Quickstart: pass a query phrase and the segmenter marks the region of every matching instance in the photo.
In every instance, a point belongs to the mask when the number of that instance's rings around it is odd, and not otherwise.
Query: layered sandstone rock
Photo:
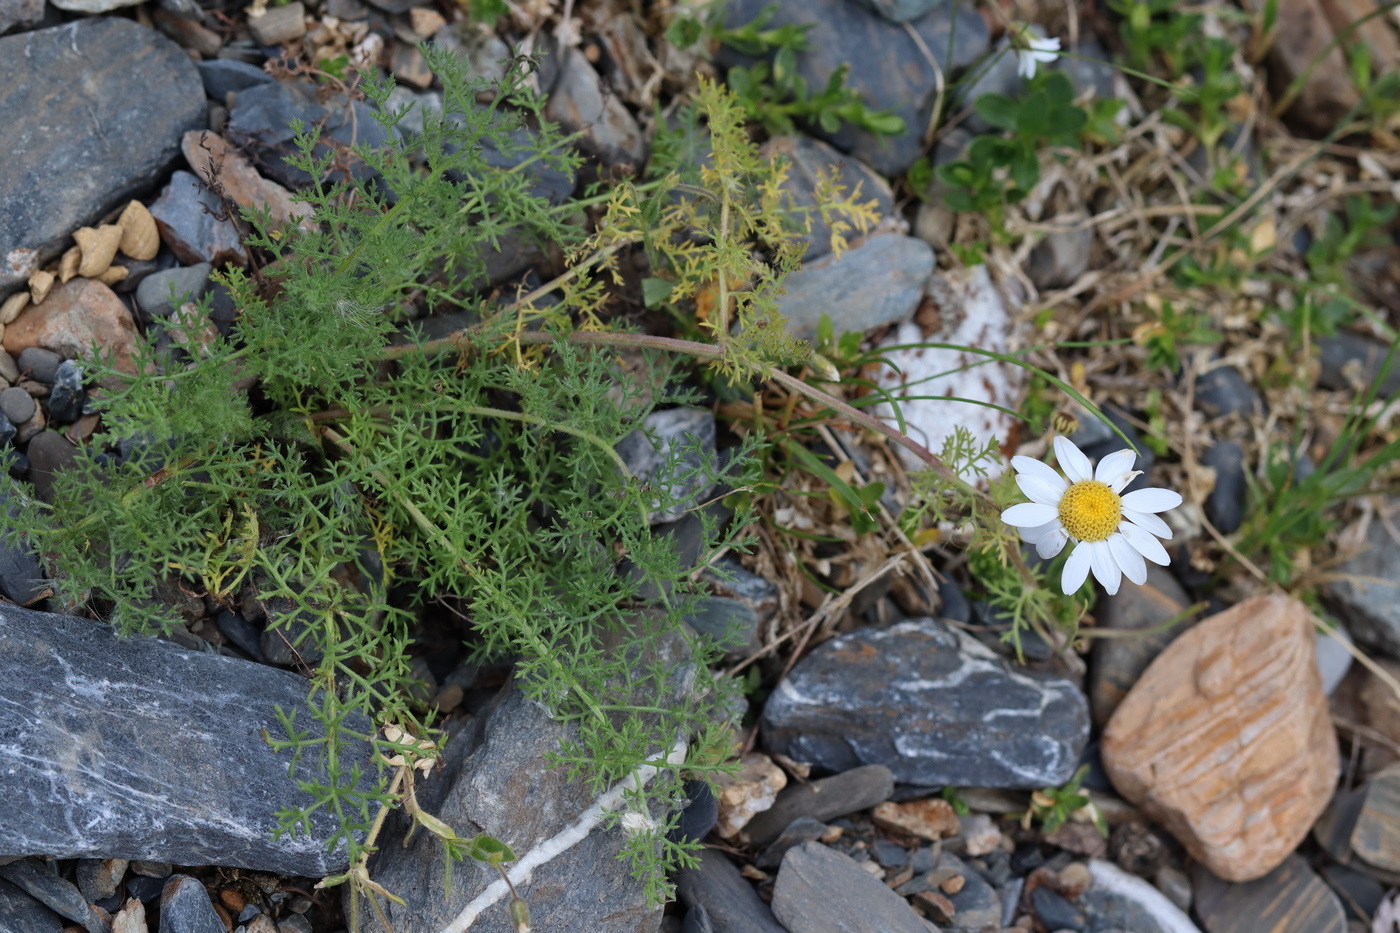
[[[1116,710],[1103,735],[1102,759],[1114,784],[1123,795],[1169,829],[1195,857],[1222,879],[1245,882],[1266,874],[1291,853],[1326,806],[1340,773],[1338,751],[1315,658],[1313,614],[1302,603],[1280,595],[1254,598],[1203,621],[1176,639],[1150,666]]]

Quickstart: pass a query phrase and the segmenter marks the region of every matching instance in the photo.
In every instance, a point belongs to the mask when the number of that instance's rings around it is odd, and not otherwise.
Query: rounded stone
[[[32,396],[22,388],[16,387],[11,387],[0,392],[0,410],[14,425],[22,424],[30,420],[37,410],[37,406]]]

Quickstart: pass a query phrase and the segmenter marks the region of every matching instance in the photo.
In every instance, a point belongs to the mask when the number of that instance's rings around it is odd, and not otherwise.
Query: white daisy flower
[[[1041,558],[1050,559],[1059,553],[1068,541],[1076,544],[1065,564],[1061,583],[1064,594],[1076,593],[1091,571],[1110,595],[1117,593],[1122,575],[1138,585],[1146,582],[1146,559],[1165,567],[1171,561],[1158,538],[1171,539],[1171,528],[1156,514],[1179,506],[1183,498],[1176,492],[1160,488],[1147,488],[1120,495],[1122,489],[1141,473],[1131,469],[1137,456],[1130,448],[1103,457],[1096,470],[1082,451],[1066,437],[1058,436],[1053,440],[1057,459],[1068,479],[1046,464],[1025,456],[1012,457],[1020,489],[1033,501],[1005,509],[1001,517],[1004,522],[1017,528],[1023,540],[1034,545]]]
[[[1049,63],[1055,61],[1059,56],[1061,45],[1059,37],[1041,38],[1036,36],[1027,29],[1020,34],[1016,43],[1017,71],[1022,78],[1029,79],[1034,77],[1039,63]]]

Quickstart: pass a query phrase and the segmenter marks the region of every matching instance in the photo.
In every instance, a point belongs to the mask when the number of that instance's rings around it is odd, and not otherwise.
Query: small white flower
[[[1035,76],[1039,62],[1049,63],[1055,61],[1059,56],[1061,45],[1059,37],[1039,38],[1026,29],[1018,38],[1016,44],[1017,70],[1019,75],[1027,80]]]
[[[1034,545],[1042,559],[1054,558],[1069,541],[1076,544],[1065,564],[1061,583],[1064,594],[1076,593],[1091,571],[1109,594],[1117,593],[1122,575],[1138,585],[1146,582],[1146,559],[1165,567],[1171,561],[1157,538],[1171,539],[1171,528],[1155,514],[1177,507],[1183,501],[1179,493],[1156,487],[1119,494],[1140,472],[1131,469],[1137,456],[1129,448],[1103,457],[1096,470],[1082,451],[1066,437],[1058,436],[1053,440],[1057,459],[1068,480],[1046,464],[1022,455],[1011,459],[1019,488],[1033,501],[1009,507],[1000,518],[1018,529],[1023,540]]]

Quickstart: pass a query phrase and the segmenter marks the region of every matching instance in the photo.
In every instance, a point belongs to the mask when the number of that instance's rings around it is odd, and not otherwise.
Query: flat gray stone
[[[897,136],[879,136],[843,123],[834,134],[812,130],[842,151],[851,153],[885,176],[901,175],[922,153],[922,139],[937,98],[941,71],[945,87],[989,48],[989,29],[980,12],[970,3],[939,0],[931,12],[906,24],[896,23],[850,0],[779,0],[777,14],[763,27],[771,30],[790,23],[813,26],[805,35],[810,48],[796,54],[796,71],[812,90],[823,88],[839,66],[848,66],[847,86],[859,92],[869,110],[894,112],[905,120],[905,132]],[[727,0],[724,24],[733,27],[751,22],[774,0]],[[717,58],[722,67],[753,62],[725,47]],[[930,53],[938,65],[937,69],[927,60]]]
[[[1198,864],[1193,874],[1195,890],[1195,912],[1205,933],[1254,933],[1265,930],[1275,933],[1347,933],[1347,924],[1344,909],[1338,897],[1298,854],[1292,854],[1278,867],[1261,878],[1245,883],[1230,883],[1220,879]]]
[[[1351,634],[1358,643],[1393,660],[1400,660],[1400,602],[1390,581],[1400,580],[1400,549],[1391,538],[1384,522],[1377,516],[1372,519],[1362,546],[1363,550],[1336,568],[1336,576],[1324,584],[1324,591],[1348,625]],[[1400,496],[1386,499],[1384,511],[1393,521],[1400,518]]]
[[[561,68],[559,77],[545,109],[545,117],[558,123],[568,131],[581,133],[579,145],[608,165],[623,164],[640,165],[645,153],[645,141],[635,120],[616,94],[603,87],[601,78],[581,50],[569,48],[561,52]]]
[[[799,229],[798,237],[807,243],[806,259],[814,260],[830,252],[831,227],[815,209],[819,206],[818,188],[822,175],[838,183],[848,196],[862,203],[874,200],[876,213],[883,219],[893,213],[893,195],[888,182],[869,167],[854,157],[843,154],[824,142],[804,136],[784,136],[771,139],[761,149],[764,156],[779,156],[789,163],[789,172],[783,186],[797,208],[812,210],[806,219],[810,222],[810,230]],[[800,215],[796,219],[800,225],[802,219]]]
[[[58,876],[51,863],[42,862],[37,859],[28,858],[0,867],[0,877],[21,889],[59,915],[95,930],[97,923],[85,898],[76,885]]]
[[[161,897],[159,933],[225,933],[225,929],[209,898],[207,891],[199,880],[186,875],[178,874],[169,877],[164,886]]]
[[[150,320],[169,318],[179,303],[199,300],[212,286],[209,277],[213,267],[205,261],[191,266],[183,266],[149,274],[136,289],[136,301],[142,313]],[[171,303],[173,294],[175,303]]]
[[[676,503],[663,508],[660,499],[653,506],[649,517],[652,523],[677,520],[702,501],[714,487],[712,476],[717,466],[715,450],[716,427],[714,413],[707,409],[680,407],[651,412],[643,421],[643,427],[626,436],[615,447],[634,477],[663,490]],[[676,463],[667,466],[673,457]]]
[[[716,933],[786,933],[774,918],[771,908],[763,902],[750,882],[742,876],[738,868],[722,853],[712,849],[702,849],[697,855],[700,864],[695,868],[681,869],[676,880],[678,893],[682,901],[691,908],[703,907],[711,928]]]
[[[33,263],[44,262],[65,248],[74,229],[92,223],[157,182],[180,156],[179,140],[186,131],[203,127],[206,118],[204,90],[196,68],[185,51],[158,32],[121,17],[96,17],[0,39],[0,126],[4,126],[6,167],[0,174],[0,295],[18,286]],[[33,251],[28,265],[21,253]]]
[[[867,237],[839,255],[827,254],[790,274],[783,283],[787,293],[779,299],[779,309],[787,319],[789,332],[802,339],[815,339],[822,314],[832,319],[834,333],[862,332],[908,319],[918,307],[935,266],[934,251],[924,240],[888,232]]]
[[[6,818],[0,822],[0,852],[54,857],[151,859],[190,865],[215,864],[317,877],[345,869],[344,848],[325,850],[334,822],[322,813],[312,818],[310,833],[273,840],[278,809],[309,801],[296,782],[316,778],[308,760],[288,775],[289,756],[272,751],[261,734],[284,735],[274,707],[301,711],[297,721],[303,728],[315,726],[305,707],[308,682],[289,673],[212,653],[190,651],[151,637],[118,638],[107,624],[0,605],[0,768],[0,796],[8,802]],[[340,764],[348,770],[355,763],[373,773],[368,744],[344,748]]]
[[[444,750],[445,772],[418,784],[418,803],[465,837],[482,831],[511,846],[519,860],[541,859],[528,880],[516,880],[517,891],[530,904],[533,930],[586,930],[592,933],[641,933],[658,929],[661,909],[647,904],[641,880],[631,877],[631,863],[618,857],[627,841],[624,828],[595,826],[574,843],[548,858],[542,845],[575,828],[579,818],[599,801],[583,780],[570,780],[565,767],[551,767],[548,757],[579,737],[577,724],[553,720],[541,705],[529,700],[517,684],[511,682],[472,724],[450,740]],[[470,859],[453,865],[451,892],[444,897],[442,849],[429,833],[418,831],[404,847],[405,816],[398,810],[389,819],[369,871],[374,879],[409,905],[384,904],[385,914],[397,933],[436,933],[474,903],[470,930],[511,930],[507,901],[496,871]],[[667,634],[652,657],[638,659],[635,664],[661,663],[672,673],[668,696],[636,695],[631,703],[670,704],[686,702],[693,679],[685,639]],[[360,912],[365,933],[386,933],[377,915],[363,908]],[[653,810],[651,819],[665,816]]]
[[[826,770],[841,771],[862,764],[885,764],[900,783],[1033,789],[1061,785],[1071,777],[1088,738],[1089,714],[1085,697],[1069,679],[1015,667],[967,635],[931,618],[901,623],[884,630],[863,630],[826,642],[798,664],[769,697],[761,719],[766,748]]]
[[[889,768],[882,765],[869,765],[817,780],[804,783],[791,783],[779,795],[772,807],[756,815],[744,829],[744,833],[757,847],[773,843],[798,818],[806,817],[821,821],[826,821],[871,807],[888,800],[894,792],[894,778]]]
[[[849,857],[818,842],[808,842],[791,849],[785,857],[775,884],[772,906],[774,914],[790,933],[928,933],[929,928],[904,898],[893,891]]]
[[[64,926],[63,919],[19,888],[0,878],[0,917],[4,920],[6,933],[62,933]]]

